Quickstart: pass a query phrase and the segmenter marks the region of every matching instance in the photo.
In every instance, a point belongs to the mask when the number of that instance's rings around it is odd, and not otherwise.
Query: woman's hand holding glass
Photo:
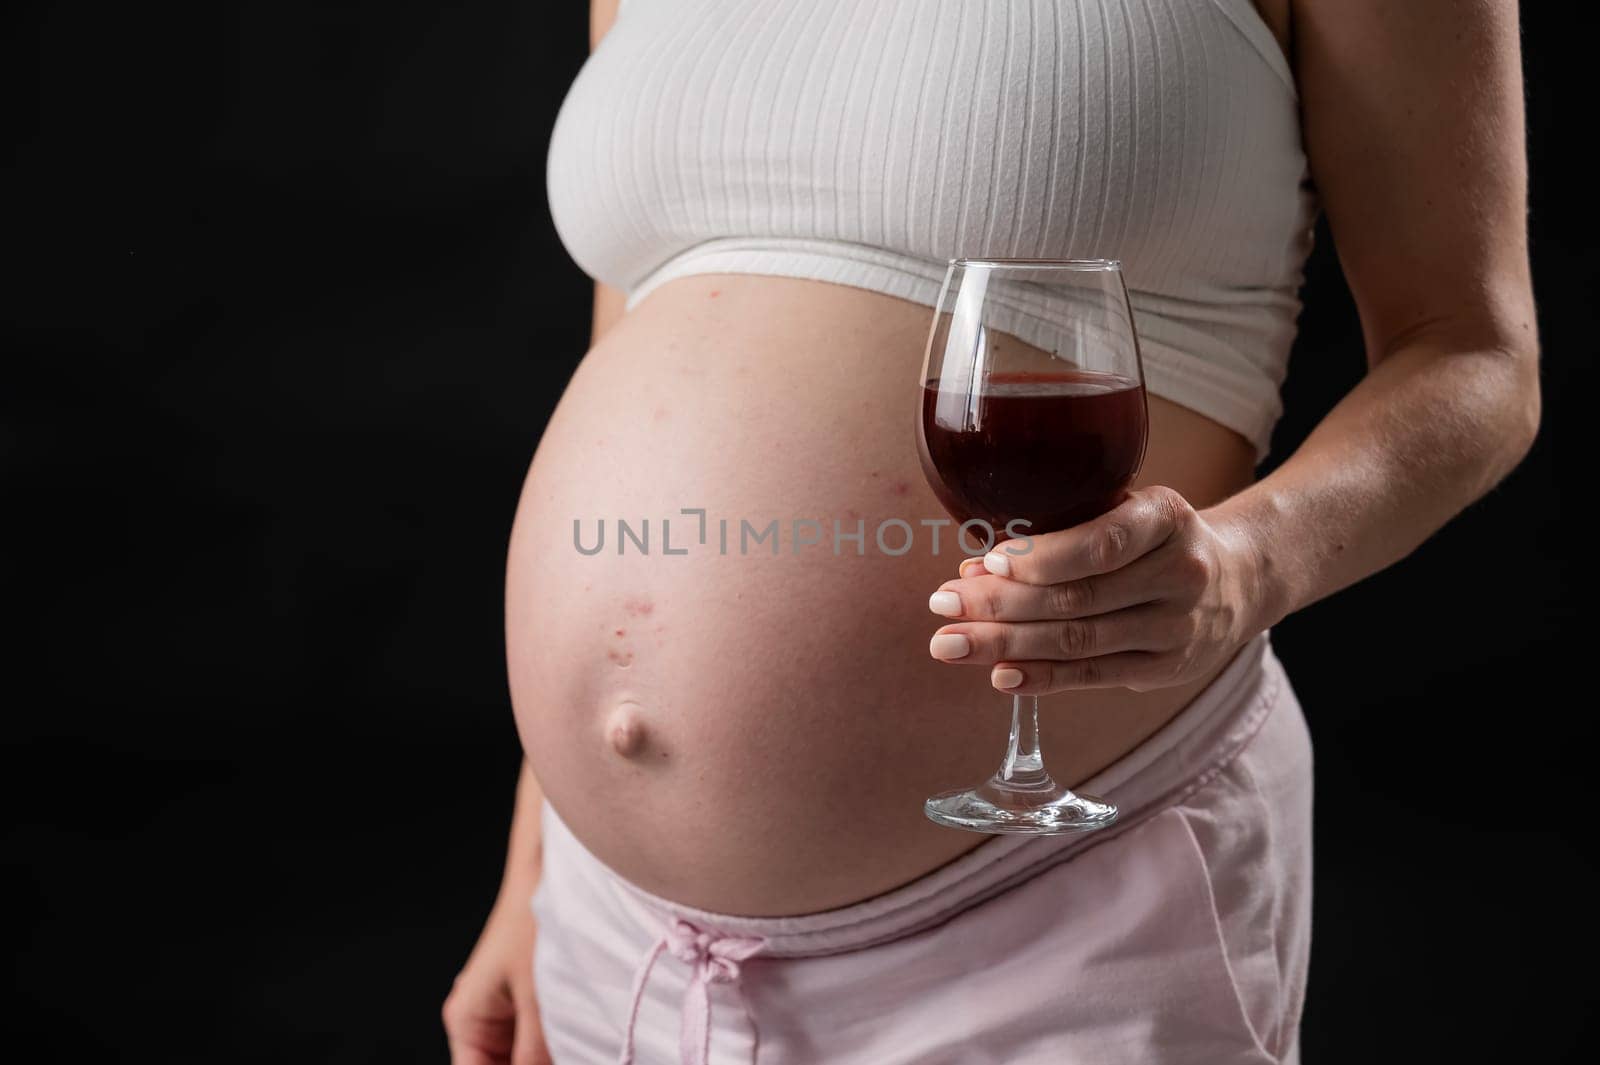
[[[1250,535],[1221,515],[1196,511],[1177,491],[1156,485],[1132,491],[1126,500],[1100,517],[1067,529],[1002,543],[983,558],[964,561],[960,578],[945,583],[929,600],[930,611],[957,620],[940,628],[929,645],[932,657],[953,664],[991,667],[991,683],[1009,694],[1040,695],[1069,690],[1116,687],[1144,691],[1198,680],[1226,661],[1247,639],[1266,627],[1259,603],[1260,560]]]

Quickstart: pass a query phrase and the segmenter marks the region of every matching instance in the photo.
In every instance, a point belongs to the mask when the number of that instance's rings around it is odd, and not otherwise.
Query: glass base
[[[1031,834],[1041,835],[1086,832],[1106,827],[1116,819],[1118,811],[1115,805],[1091,796],[1079,794],[1057,783],[1046,773],[1038,772],[1027,782],[1007,781],[997,774],[978,787],[938,794],[925,801],[925,814],[935,822],[949,827],[984,833]]]

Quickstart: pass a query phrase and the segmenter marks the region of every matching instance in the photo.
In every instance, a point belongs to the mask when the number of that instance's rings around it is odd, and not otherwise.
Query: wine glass
[[[1024,552],[1024,537],[1061,530],[1091,519],[1116,506],[1139,470],[1146,446],[1148,417],[1139,347],[1120,264],[1113,260],[956,259],[950,262],[935,312],[924,365],[918,439],[923,471],[936,495],[969,536],[979,532],[1003,551]],[[988,833],[1051,834],[1099,829],[1116,819],[1116,806],[1101,799],[1075,793],[1049,776],[1040,754],[1037,697],[1016,695],[1005,762],[990,779],[976,787],[934,795],[924,804],[928,818],[947,826]]]

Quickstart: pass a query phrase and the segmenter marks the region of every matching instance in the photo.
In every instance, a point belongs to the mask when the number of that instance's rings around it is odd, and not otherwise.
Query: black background
[[[4,786],[13,1046],[38,1038],[27,1062],[138,1059],[221,1062],[443,1062],[437,1008],[492,902],[519,755],[504,681],[500,615],[503,554],[524,467],[586,340],[588,284],[557,244],[542,193],[545,145],[562,94],[586,53],[583,3],[232,3],[175,7],[46,5],[6,32],[6,98],[16,105],[7,160],[3,437],[7,612]],[[1532,233],[1545,355],[1545,426],[1533,455],[1511,479],[1399,567],[1283,623],[1274,634],[1312,723],[1318,755],[1316,940],[1304,1031],[1305,1061],[1564,1061],[1593,1040],[1593,753],[1586,625],[1590,538],[1578,520],[1593,487],[1588,421],[1597,287],[1588,170],[1570,143],[1593,57],[1552,4],[1524,11],[1533,187]],[[1287,454],[1362,371],[1359,329],[1325,229],[1314,258],[1275,456]]]

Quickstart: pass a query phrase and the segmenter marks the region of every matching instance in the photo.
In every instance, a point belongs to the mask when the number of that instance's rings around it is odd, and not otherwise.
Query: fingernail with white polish
[[[960,617],[962,613],[962,604],[958,594],[950,591],[940,591],[935,593],[930,597],[928,605],[931,612],[948,617]]]
[[[1003,576],[1010,576],[1010,560],[1002,551],[993,551],[984,556],[983,563],[986,570],[993,574]]]
[[[1018,669],[1006,667],[994,669],[991,674],[991,682],[994,687],[1003,690],[1013,689],[1021,685],[1025,679],[1023,673]]]
[[[971,651],[970,641],[965,635],[957,633],[935,635],[930,642],[930,653],[934,658],[947,661],[965,658]]]

